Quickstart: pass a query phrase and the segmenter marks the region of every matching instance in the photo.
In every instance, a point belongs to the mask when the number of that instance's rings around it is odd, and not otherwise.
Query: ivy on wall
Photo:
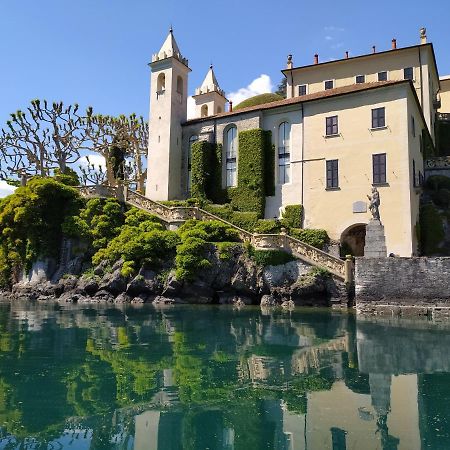
[[[211,172],[211,150],[212,145],[206,141],[198,141],[192,144],[191,167],[191,197],[202,199],[207,197],[206,193],[207,191],[207,182]]]

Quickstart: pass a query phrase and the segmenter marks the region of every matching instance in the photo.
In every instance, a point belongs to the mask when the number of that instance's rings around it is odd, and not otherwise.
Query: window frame
[[[226,143],[225,148],[225,187],[230,188],[237,187],[238,182],[237,177],[237,171],[238,139],[238,135],[237,128],[234,124],[225,130]],[[231,140],[230,138],[230,131],[235,131]],[[231,177],[232,180],[229,184],[229,174],[233,174]]]
[[[291,129],[291,125],[288,121],[284,121],[279,124],[278,129],[277,161],[278,172],[277,173],[277,184],[282,185],[291,183],[291,155],[290,151]],[[282,132],[282,126],[283,128],[283,139],[281,134]],[[281,148],[284,152],[280,153]],[[283,176],[280,175],[283,173]],[[283,145],[279,145],[282,143]]]
[[[330,116],[326,117],[326,124],[325,137],[332,137],[339,136],[339,124],[338,115],[333,115],[335,116]],[[331,121],[336,118],[336,123],[331,122],[331,124],[329,124],[330,119]]]
[[[335,80],[333,79],[329,79],[331,80],[324,80],[324,90],[331,90],[335,88]],[[332,87],[330,88],[328,88],[326,87],[327,83],[332,83]]]
[[[403,70],[403,79],[406,80],[414,81],[415,79],[414,75],[415,75],[414,71],[414,67],[405,67]],[[408,70],[411,70],[411,78],[406,75]]]
[[[416,123],[414,115],[411,115],[411,129],[412,137],[415,138],[416,136]]]
[[[378,153],[376,154],[372,154],[372,183],[374,186],[379,185],[383,185],[387,184],[387,153]]]
[[[377,78],[378,82],[387,81],[389,80],[389,72],[387,71],[381,71],[377,73]],[[380,78],[380,74],[386,74],[386,78],[385,80],[381,80]]]
[[[332,160],[326,160],[326,190],[336,190],[340,189],[339,186],[339,159],[334,159]]]
[[[371,130],[383,129],[387,127],[386,124],[386,107],[379,107],[375,108],[372,108],[371,113],[372,114],[371,119]],[[378,123],[376,127],[375,125],[375,121],[379,121],[380,120],[380,116],[375,117],[373,113],[383,110],[384,112],[382,116],[383,122],[382,126]]]
[[[358,84],[362,84],[366,83],[366,75],[356,75],[355,78],[355,83]],[[358,81],[358,78],[361,78],[361,76],[363,81]]]
[[[298,85],[298,96],[308,95],[308,84],[300,84],[302,85]],[[304,88],[305,92],[304,94],[301,94],[300,91],[301,88]]]

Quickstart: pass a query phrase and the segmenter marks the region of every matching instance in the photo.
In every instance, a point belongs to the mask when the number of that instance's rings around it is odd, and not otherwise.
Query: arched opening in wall
[[[218,114],[222,113],[222,109],[219,105],[217,108],[217,114]]]
[[[201,108],[201,117],[207,117],[208,115],[208,107],[207,105],[203,105]]]
[[[181,76],[178,76],[177,79],[177,93],[181,95],[183,94],[183,80]]]
[[[341,235],[340,244],[340,251],[342,258],[349,254],[353,256],[364,256],[364,252],[366,229],[366,224],[354,224],[346,229]]]
[[[164,73],[160,73],[158,76],[157,81],[157,92],[160,93],[165,91],[165,81],[166,81]]]

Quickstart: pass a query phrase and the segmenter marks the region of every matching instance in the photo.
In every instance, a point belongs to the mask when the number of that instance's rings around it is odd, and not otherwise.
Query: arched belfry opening
[[[203,105],[201,108],[201,117],[207,117],[208,115],[208,107],[207,105]]]
[[[160,73],[158,76],[157,81],[157,92],[161,92],[165,91],[166,82],[166,78],[164,73]]]
[[[366,224],[362,223],[352,225],[345,230],[341,235],[340,243],[341,255],[344,257],[349,254],[353,256],[364,256],[364,252],[366,229]]]
[[[180,76],[178,76],[177,79],[177,92],[178,94],[183,95],[183,78]]]

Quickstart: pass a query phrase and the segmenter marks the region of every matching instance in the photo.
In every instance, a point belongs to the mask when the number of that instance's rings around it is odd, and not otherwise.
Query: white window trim
[[[279,122],[277,129],[277,134],[276,157],[276,166],[275,168],[276,172],[275,177],[277,186],[281,186],[288,185],[292,184],[292,156],[291,152],[292,130],[292,125],[290,121],[286,118]],[[286,122],[289,126],[289,182],[285,183],[280,183],[279,170],[280,166],[279,161],[279,154],[280,132],[280,125]]]
[[[378,82],[380,81],[379,78],[379,74],[382,73],[386,73],[386,80],[384,81],[388,81],[390,80],[389,71],[387,70],[380,70],[382,71],[378,71],[376,75],[377,76],[377,80]]]
[[[367,76],[363,74],[358,74],[360,75],[356,75],[355,78],[355,84],[361,84],[366,83],[366,80]],[[364,77],[364,79],[363,83],[359,83],[357,80],[358,77]]]
[[[326,83],[331,81],[333,83],[333,87],[332,89],[336,88],[335,79],[330,79],[328,80],[324,80],[324,85],[323,83],[324,89],[325,90],[331,90],[326,88]]]

